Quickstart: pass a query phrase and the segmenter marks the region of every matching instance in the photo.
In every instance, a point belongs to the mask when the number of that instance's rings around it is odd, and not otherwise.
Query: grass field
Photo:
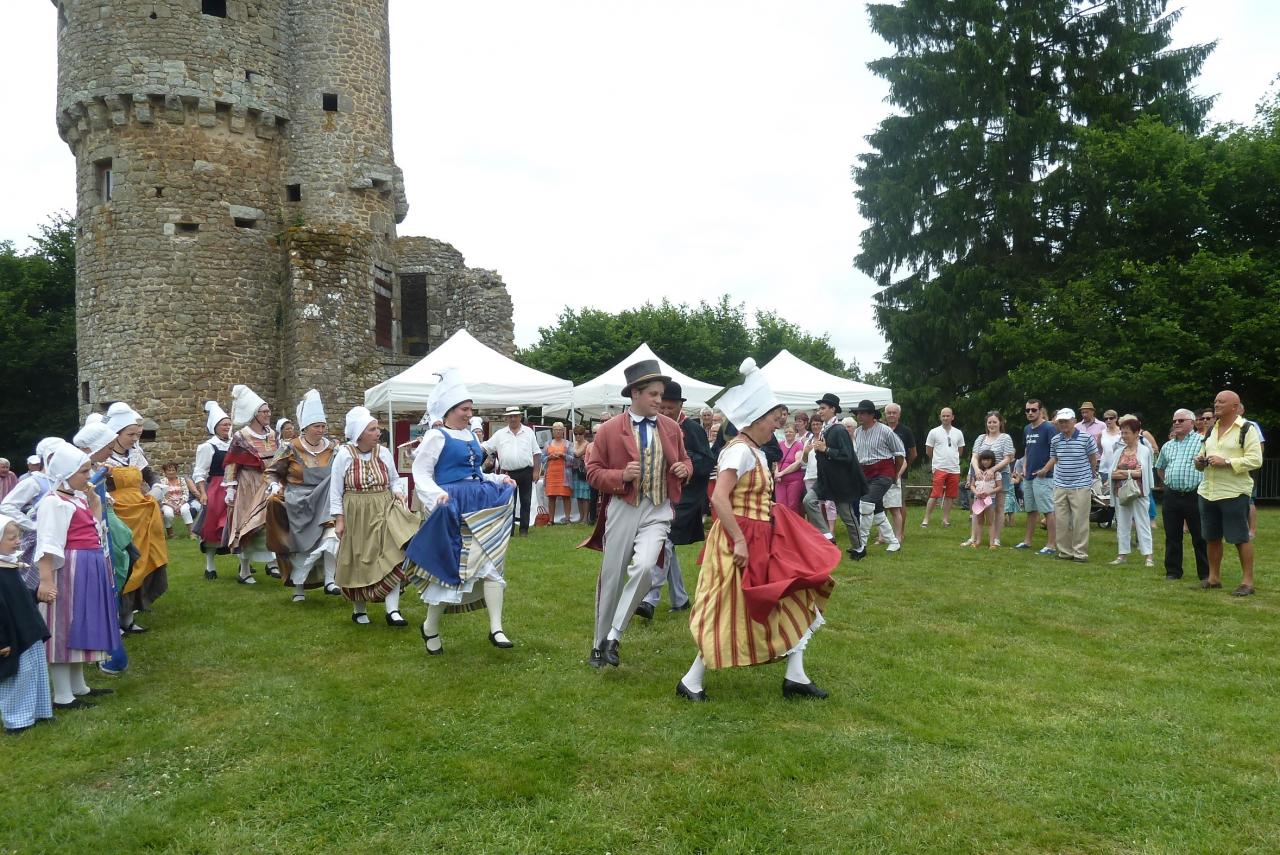
[[[173,540],[169,592],[142,622],[153,631],[130,640],[131,669],[122,678],[89,677],[117,691],[93,709],[59,715],[57,722],[0,742],[4,789],[0,851],[73,853],[172,852],[728,853],[737,852],[1280,852],[1280,598],[1267,545],[1280,539],[1280,512],[1263,512],[1257,597],[1229,597],[1240,575],[1233,555],[1227,560],[1223,591],[1201,592],[1142,566],[1110,567],[1116,536],[1094,529],[1088,566],[1013,551],[961,550],[962,528],[920,530],[914,508],[903,553],[841,564],[827,622],[805,657],[809,674],[832,695],[826,702],[786,702],[780,697],[781,665],[708,673],[709,704],[682,703],[672,692],[694,652],[685,620],[661,607],[652,625],[637,618],[622,643],[623,667],[598,673],[587,668],[597,554],[572,549],[585,527],[545,528],[514,542],[508,564],[507,629],[518,647],[503,652],[488,645],[485,613],[445,617],[446,656],[427,658],[416,630],[425,607],[406,596],[409,629],[389,629],[378,606],[368,628],[351,624],[344,601],[315,593],[297,605],[279,584],[235,585],[229,557],[217,582],[205,582],[194,543]],[[696,548],[680,549],[688,583],[694,588]]]

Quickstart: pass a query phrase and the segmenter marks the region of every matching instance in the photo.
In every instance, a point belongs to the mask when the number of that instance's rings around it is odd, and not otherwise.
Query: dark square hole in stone
[[[81,397],[81,402],[86,404],[90,402],[90,385],[88,381],[82,381],[80,385]]]
[[[286,193],[287,201],[292,202],[300,202],[302,197],[300,184],[291,184],[286,186]]]
[[[176,231],[180,234],[194,234],[198,233],[200,227],[200,223],[194,223],[182,222],[176,224]]]
[[[162,186],[155,186],[155,196],[158,198],[163,197],[164,192],[165,188]]]
[[[227,15],[227,4],[226,0],[202,0],[201,5],[202,14],[212,16],[225,18]]]
[[[235,226],[239,228],[251,229],[256,227],[257,220],[249,218],[233,218]]]
[[[322,93],[322,106],[324,111],[331,112],[336,112],[338,109],[338,96],[334,93]]]

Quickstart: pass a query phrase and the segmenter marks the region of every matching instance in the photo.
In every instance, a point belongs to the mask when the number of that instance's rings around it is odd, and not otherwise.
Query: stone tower
[[[58,17],[58,128],[76,158],[78,359],[82,411],[126,399],[157,424],[156,454],[186,453],[204,437],[202,402],[212,397],[227,405],[231,385],[246,382],[271,402],[277,415],[290,415],[305,389],[320,388],[335,429],[345,409],[362,401],[363,390],[402,369],[465,322],[452,307],[458,276],[431,292],[432,278],[417,272],[402,283],[396,229],[409,208],[392,144],[387,0],[54,0]],[[472,332],[501,351],[513,350],[508,297],[505,317]],[[428,317],[433,303],[454,320]]]

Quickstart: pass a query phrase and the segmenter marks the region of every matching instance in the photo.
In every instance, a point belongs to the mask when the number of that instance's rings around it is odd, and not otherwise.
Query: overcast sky
[[[872,283],[852,267],[861,228],[848,170],[884,112],[886,88],[864,65],[888,49],[869,29],[864,5],[846,0],[802,0],[792,3],[727,0],[620,2],[545,0],[391,0],[395,155],[405,173],[411,210],[399,233],[432,236],[453,243],[473,266],[498,270],[514,299],[517,344],[530,345],[566,304],[616,310],[665,297],[677,302],[714,301],[726,292],[752,308],[772,309],[814,334],[828,334],[841,356],[870,368],[884,353],[870,310]],[[9,120],[0,139],[0,238],[21,245],[50,212],[74,209],[73,159],[55,129],[55,8],[37,0],[3,0],[5,47],[0,56]],[[1219,39],[1198,88],[1220,95],[1212,120],[1246,122],[1280,68],[1273,39],[1280,30],[1280,3],[1275,0],[1187,0],[1176,33],[1180,44]]]

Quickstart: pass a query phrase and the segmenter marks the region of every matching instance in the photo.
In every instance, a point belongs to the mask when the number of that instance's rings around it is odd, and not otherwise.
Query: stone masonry
[[[496,272],[469,269],[453,246],[426,238],[399,238],[395,231],[409,207],[392,146],[387,0],[54,0],[58,21],[58,127],[77,163],[77,312],[79,373],[82,414],[125,399],[157,425],[152,455],[187,457],[204,435],[203,401],[213,397],[229,408],[230,386],[246,382],[271,403],[277,415],[291,415],[306,388],[320,388],[335,434],[347,408],[361,402],[364,390],[408,366],[464,324],[482,341],[509,355],[514,349],[511,300]]]

